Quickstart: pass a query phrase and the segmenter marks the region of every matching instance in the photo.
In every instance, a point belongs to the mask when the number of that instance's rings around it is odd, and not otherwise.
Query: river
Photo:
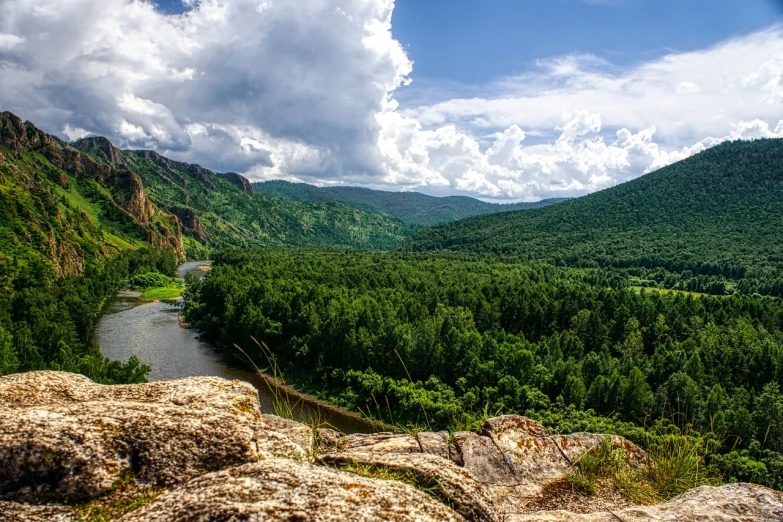
[[[244,362],[235,355],[200,340],[196,330],[181,327],[178,320],[179,308],[166,303],[141,301],[137,292],[122,288],[105,306],[96,326],[95,337],[104,356],[125,362],[134,354],[145,364],[151,366],[150,381],[158,381],[197,376],[213,376],[248,382],[258,389],[261,408],[263,413],[274,413],[274,395],[264,379],[246,367]],[[295,419],[306,421],[315,418],[345,433],[372,432],[372,426],[360,418],[329,409],[319,407],[312,403],[299,402],[294,412]],[[183,278],[189,273],[198,276],[204,275],[209,261],[186,262],[177,269],[176,277]]]

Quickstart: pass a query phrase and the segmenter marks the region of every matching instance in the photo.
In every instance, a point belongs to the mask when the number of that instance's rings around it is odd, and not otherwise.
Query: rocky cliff
[[[243,176],[239,174],[231,172],[223,174],[224,177],[244,191],[246,192],[253,193],[254,191],[253,187],[249,180]]]
[[[0,377],[0,519],[13,521],[76,520],[109,516],[125,521],[172,520],[446,520],[530,521],[707,520],[783,521],[783,494],[749,483],[697,488],[660,505],[635,506],[618,499],[606,498],[600,506],[583,505],[571,512],[559,509],[574,499],[571,491],[552,492],[551,484],[561,481],[580,457],[606,439],[596,434],[551,435],[539,424],[525,417],[507,416],[486,421],[481,433],[356,434],[344,435],[260,413],[256,390],[246,383],[205,377],[130,386],[101,386],[79,375],[56,372],[37,372]],[[636,465],[644,465],[645,453],[624,438],[611,437],[611,444]]]
[[[0,168],[9,173],[9,179],[0,180],[5,185],[22,187],[33,196],[31,205],[19,200],[26,197],[22,191],[6,191],[12,201],[4,202],[8,206],[37,211],[35,230],[47,228],[43,223],[55,221],[61,230],[49,230],[45,240],[25,236],[22,231],[14,231],[12,241],[17,243],[21,239],[35,249],[46,251],[59,276],[78,274],[84,270],[85,254],[79,244],[85,241],[89,243],[99,241],[100,255],[106,255],[111,248],[105,238],[84,238],[77,226],[70,230],[63,216],[65,206],[79,211],[95,225],[122,235],[130,242],[142,240],[155,247],[172,248],[184,259],[184,252],[178,219],[160,210],[150,199],[140,177],[128,167],[120,151],[104,138],[85,138],[71,145],[42,131],[29,122],[25,122],[10,112],[2,112],[0,116],[0,146],[8,151],[0,156]],[[30,216],[18,216],[31,221]]]

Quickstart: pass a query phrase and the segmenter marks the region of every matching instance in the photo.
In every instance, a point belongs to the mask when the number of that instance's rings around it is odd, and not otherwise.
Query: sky
[[[253,180],[282,179],[326,185],[356,185],[387,190],[414,190],[435,195],[457,194],[504,202],[582,195],[626,181],[728,140],[783,136],[783,2],[771,0],[657,0],[117,0],[0,0],[0,110],[8,110],[69,141],[89,134],[105,135],[122,148],[149,149],[218,171],[238,171]]]

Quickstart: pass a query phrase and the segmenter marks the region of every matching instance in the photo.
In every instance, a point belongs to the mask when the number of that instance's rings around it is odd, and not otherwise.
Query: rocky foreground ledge
[[[566,494],[551,493],[551,485],[561,480],[583,454],[601,443],[605,436],[584,433],[551,437],[540,424],[520,416],[504,416],[487,421],[481,432],[400,434],[344,435],[260,413],[256,390],[246,383],[206,377],[128,386],[102,386],[78,375],[56,372],[38,372],[0,377],[0,521],[55,521],[88,520],[110,498],[124,506],[121,521],[213,520],[363,520],[612,521],[652,520],[783,521],[783,493],[749,484],[697,488],[658,506],[631,506],[621,498],[576,502]],[[622,437],[611,437],[615,447],[624,449],[629,462],[643,463],[644,452]]]

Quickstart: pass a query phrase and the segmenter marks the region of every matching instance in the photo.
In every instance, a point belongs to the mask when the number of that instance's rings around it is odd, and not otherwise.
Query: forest
[[[712,296],[634,288],[631,279],[616,271],[591,268],[563,268],[547,264],[507,262],[460,254],[447,255],[296,250],[220,254],[204,281],[188,281],[185,315],[210,341],[241,348],[266,369],[272,363],[254,342],[264,343],[288,379],[323,398],[397,425],[456,430],[472,427],[484,416],[508,413],[527,414],[563,431],[591,430],[623,434],[638,440],[644,430],[656,426],[708,434],[719,441],[720,452],[712,458],[727,478],[783,487],[783,304],[780,299],[755,295]]]
[[[104,303],[126,281],[136,275],[156,273],[173,275],[179,259],[173,250],[141,249],[133,251],[126,251],[116,257],[88,264],[83,275],[73,275],[56,278],[51,265],[39,260],[5,256],[0,253],[0,292],[7,297],[0,301],[0,375],[35,370],[58,370],[80,373],[99,383],[110,384],[127,384],[145,382],[150,369],[134,356],[127,362],[112,361],[102,355],[99,346],[92,340],[95,322]]]
[[[638,444],[659,433],[696,434],[718,449],[709,459],[726,480],[754,481],[783,490],[783,214],[783,140],[727,143],[614,188],[547,207],[478,216],[419,231],[420,226],[489,210],[466,197],[443,202],[421,195],[394,196],[361,189],[326,192],[297,185],[270,185],[299,193],[283,199],[255,192],[247,179],[169,160],[150,151],[121,151],[100,137],[66,143],[5,112],[0,119],[0,365],[0,374],[46,369],[78,372],[100,383],[144,383],[151,369],[134,356],[128,362],[107,360],[91,337],[103,304],[125,283],[155,292],[156,299],[180,294],[181,288],[170,279],[182,257],[214,256],[214,267],[203,280],[188,279],[183,312],[204,338],[234,351],[238,346],[259,368],[280,368],[288,381],[319,397],[407,430],[476,429],[486,417],[510,412],[539,419],[556,432],[590,431],[625,435]]]
[[[410,224],[428,227],[478,215],[543,207],[564,201],[564,199],[548,199],[537,202],[523,202],[502,204],[485,202],[474,198],[463,196],[436,197],[416,192],[392,192],[358,187],[342,186],[320,187],[303,183],[294,183],[282,180],[272,180],[252,184],[256,192],[281,199],[309,203],[321,203],[334,202],[346,204],[359,209],[378,214],[389,216]]]
[[[401,246],[406,251],[454,251],[509,256],[519,260],[544,261],[563,266],[583,267],[642,268],[653,272],[661,268],[669,275],[686,280],[699,275],[730,283],[731,279],[746,279],[746,290],[780,296],[783,288],[783,190],[783,139],[727,142],[684,160],[611,188],[544,208],[474,217],[425,230]]]

